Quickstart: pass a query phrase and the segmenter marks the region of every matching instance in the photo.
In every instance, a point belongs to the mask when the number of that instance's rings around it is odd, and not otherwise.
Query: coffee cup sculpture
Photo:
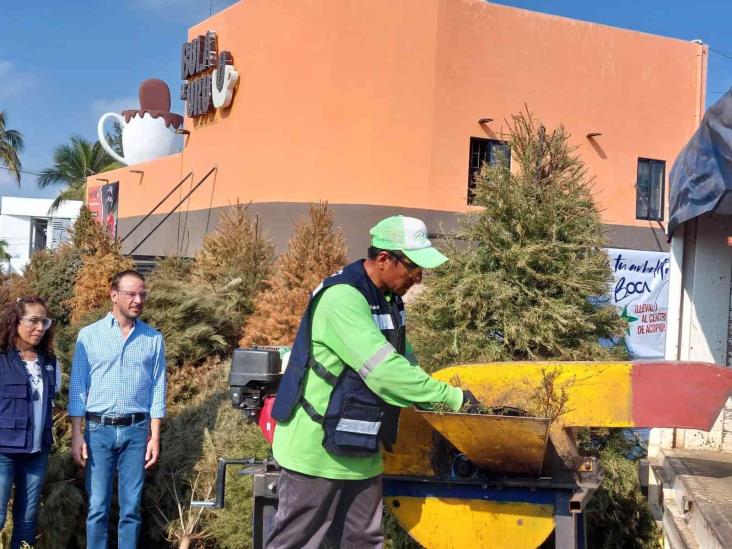
[[[148,79],[141,84],[139,92],[140,109],[125,110],[120,114],[112,112],[104,114],[98,122],[98,136],[100,143],[106,152],[117,161],[125,165],[136,164],[178,152],[180,140],[175,131],[183,127],[183,116],[170,112],[171,102],[170,91],[166,83],[158,79]],[[122,142],[123,156],[119,155],[109,144],[103,125],[110,118],[116,119],[122,128]]]

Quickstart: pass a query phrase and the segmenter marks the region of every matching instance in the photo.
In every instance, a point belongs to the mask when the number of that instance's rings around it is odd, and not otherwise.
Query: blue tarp
[[[706,112],[701,125],[680,153],[673,166],[670,176],[670,217],[668,231],[670,237],[678,226],[689,220],[714,210],[727,193],[732,191],[732,89],[723,96]]]

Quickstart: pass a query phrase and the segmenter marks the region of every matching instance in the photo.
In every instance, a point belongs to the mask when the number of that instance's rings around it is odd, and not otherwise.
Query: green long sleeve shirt
[[[458,410],[462,404],[462,390],[432,378],[419,367],[392,350],[386,354],[384,349],[388,342],[373,321],[369,304],[358,290],[342,283],[323,291],[314,305],[312,328],[313,353],[315,359],[337,377],[347,366],[359,372],[365,364],[369,365],[369,372],[364,379],[367,386],[387,403],[402,407],[418,404],[444,403],[454,410]],[[274,457],[282,467],[304,474],[333,479],[357,480],[371,478],[383,472],[383,460],[380,452],[368,457],[348,457],[332,455],[322,447],[324,433],[322,426],[314,422],[299,405],[292,418],[277,425],[273,445]],[[311,372],[306,375],[304,396],[321,416],[325,414],[332,388],[329,384]],[[374,358],[380,358],[374,367]]]

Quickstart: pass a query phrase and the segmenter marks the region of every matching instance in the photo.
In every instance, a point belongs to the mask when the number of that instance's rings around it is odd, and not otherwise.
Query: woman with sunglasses
[[[40,497],[46,474],[52,438],[51,432],[53,399],[60,386],[60,370],[51,349],[53,333],[45,299],[32,295],[18,298],[8,305],[0,321],[0,529],[4,526],[12,486],[15,485],[11,549],[19,548],[24,543],[34,545]]]

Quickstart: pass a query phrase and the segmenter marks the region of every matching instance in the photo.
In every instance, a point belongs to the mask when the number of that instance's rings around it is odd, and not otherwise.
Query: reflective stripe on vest
[[[352,419],[341,418],[337,424],[336,431],[348,432],[360,434],[377,435],[381,426],[381,422],[371,422]]]
[[[358,370],[358,374],[364,379],[366,379],[370,373],[390,355],[395,352],[395,348],[391,344],[387,342],[368,359],[363,363],[362,367]]]

